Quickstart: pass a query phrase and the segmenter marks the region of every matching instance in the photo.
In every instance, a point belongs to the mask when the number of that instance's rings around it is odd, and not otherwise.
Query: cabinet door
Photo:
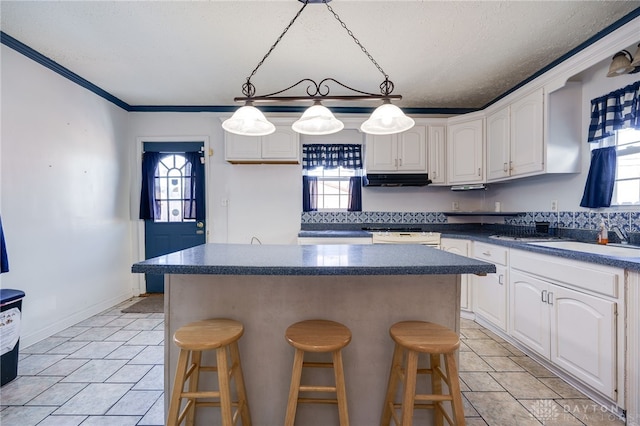
[[[483,181],[483,123],[482,118],[465,123],[453,124],[448,127],[447,134],[448,182],[452,184],[459,183],[479,183]]]
[[[427,152],[425,126],[414,126],[414,127],[397,135],[397,144],[398,166],[398,171],[408,172],[427,173]]]
[[[398,162],[397,143],[397,135],[367,135],[366,142],[366,166],[367,172],[374,172],[396,171]]]
[[[427,173],[433,184],[445,184],[446,180],[445,169],[446,153],[445,149],[446,145],[445,132],[445,126],[430,126],[429,128],[427,156],[428,162],[428,168]]]
[[[227,132],[225,132],[225,160],[236,160],[240,161],[245,160],[257,160],[261,159],[262,153],[261,145],[262,137],[242,136]]]
[[[295,162],[299,162],[299,134],[293,131],[290,127],[278,126],[275,132],[269,135],[262,137],[262,149],[261,154],[263,159],[270,159],[291,160]]]
[[[509,290],[510,296],[510,335],[544,357],[549,358],[550,354],[550,326],[549,305],[547,304],[549,283],[511,269],[510,274],[510,286]]]
[[[496,264],[496,273],[483,276],[473,276],[473,288],[474,292],[473,299],[475,313],[504,331],[508,330],[507,329],[507,268]]]
[[[487,181],[504,179],[510,176],[510,159],[509,155],[510,143],[510,135],[509,108],[507,107],[487,117]]]
[[[515,102],[511,106],[511,137],[510,158],[512,170],[510,176],[516,176],[530,174],[543,171],[544,167],[543,160],[543,91],[540,89],[521,99]]]
[[[463,256],[468,257],[469,253],[469,241],[465,240],[451,239],[442,238],[441,243],[441,249],[445,251]],[[471,301],[469,285],[469,276],[466,274],[461,274],[461,309],[469,311],[471,308]]]
[[[616,363],[616,304],[617,303],[554,285],[549,286],[549,302],[551,309],[551,361],[560,367],[610,398],[615,399],[617,361]]]

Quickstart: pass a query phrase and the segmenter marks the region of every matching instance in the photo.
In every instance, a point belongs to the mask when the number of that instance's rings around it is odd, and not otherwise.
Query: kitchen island
[[[225,317],[241,321],[246,328],[239,344],[253,424],[257,426],[276,426],[284,421],[294,350],[285,341],[284,332],[291,323],[307,319],[320,318],[341,322],[352,330],[352,342],[343,350],[349,414],[352,426],[367,426],[378,424],[385,392],[393,345],[388,333],[389,327],[397,321],[415,319],[435,322],[459,331],[460,311],[460,274],[485,274],[495,272],[495,265],[418,245],[253,245],[207,244],[134,264],[132,272],[165,274],[165,402],[173,384],[178,351],[171,338],[177,328],[189,322],[206,318]],[[312,425],[337,424],[337,408],[303,404],[298,407],[297,424]],[[197,424],[219,424],[219,413],[200,409]],[[213,377],[203,383],[211,384]]]

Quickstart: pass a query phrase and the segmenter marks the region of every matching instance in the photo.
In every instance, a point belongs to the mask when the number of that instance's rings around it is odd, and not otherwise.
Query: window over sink
[[[625,129],[616,131],[615,140],[617,159],[616,176],[612,201],[612,205],[628,206],[629,205],[640,205],[640,130],[630,129]]]

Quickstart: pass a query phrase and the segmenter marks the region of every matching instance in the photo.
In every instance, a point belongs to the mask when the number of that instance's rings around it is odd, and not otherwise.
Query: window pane
[[[617,179],[640,178],[640,153],[635,154],[623,156],[618,156],[617,161]]]
[[[619,181],[615,183],[614,190],[614,197],[615,203],[620,205],[625,204],[640,204],[640,180],[630,180],[628,181]]]

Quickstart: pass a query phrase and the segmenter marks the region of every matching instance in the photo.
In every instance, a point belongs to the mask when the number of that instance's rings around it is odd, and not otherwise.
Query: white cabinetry
[[[487,117],[487,180],[491,181],[539,173],[544,170],[543,157],[544,146],[543,135],[543,90],[539,89],[517,100],[508,106],[492,114]]]
[[[511,256],[510,305],[511,314],[509,327],[511,336],[594,389],[613,400],[617,399],[618,338],[617,319],[618,302],[616,297],[619,283],[624,279],[623,271],[607,267],[601,267],[574,261],[565,261],[561,264],[553,257],[512,250]]]
[[[478,242],[474,242],[473,247],[473,257],[477,259],[493,263],[496,267],[496,273],[483,276],[472,276],[473,300],[473,311],[477,315],[488,321],[503,331],[507,331],[507,317],[508,311],[507,307],[508,297],[508,260],[509,254],[507,248]]]
[[[441,249],[445,251],[467,257],[469,256],[469,251],[470,241],[466,240],[446,238],[441,238]],[[461,309],[467,311],[471,311],[471,298],[469,282],[469,276],[466,274],[461,274]]]
[[[427,173],[427,154],[426,131],[426,127],[417,125],[411,129],[399,134],[387,135],[367,135],[366,140],[366,168],[368,173],[385,172]]]
[[[447,172],[449,184],[466,183],[480,183],[484,181],[484,175],[483,171],[484,157],[483,118],[477,118],[466,121],[456,122],[447,126]]]
[[[428,175],[433,185],[442,185],[446,184],[446,126],[429,126],[428,131],[428,148],[427,152],[428,166]]]
[[[276,126],[276,131],[270,135],[258,137],[250,136],[242,136],[227,132],[225,132],[225,160],[232,163],[290,163],[295,164],[299,163],[299,134],[295,132],[288,126]]]

